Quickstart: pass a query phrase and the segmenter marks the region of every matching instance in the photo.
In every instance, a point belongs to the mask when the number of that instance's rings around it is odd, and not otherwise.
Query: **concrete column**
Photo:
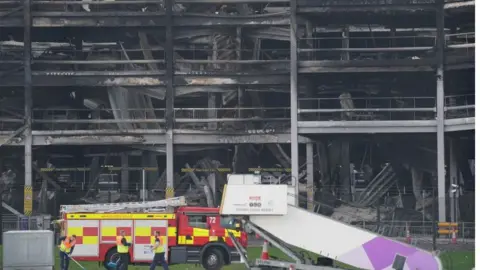
[[[121,162],[121,176],[120,189],[122,193],[128,193],[129,189],[129,158],[128,153],[124,152],[120,154]]]
[[[450,185],[454,184],[458,185],[459,181],[458,180],[458,170],[456,157],[455,152],[455,145],[453,140],[449,140],[449,177]],[[454,208],[457,207],[457,212],[456,210],[457,218],[458,219],[459,212],[458,205],[458,193],[456,197],[452,192],[451,193],[452,188],[451,186],[447,189],[451,192],[449,192],[450,201],[449,199],[450,205],[449,204],[450,212],[450,218],[451,222],[455,222],[454,217]]]
[[[25,122],[26,128],[24,132],[25,139],[24,144],[24,166],[25,171],[24,179],[25,177],[24,194],[24,214],[28,216],[32,214],[33,206],[32,175],[32,81],[31,58],[31,27],[32,23],[31,10],[31,0],[25,0],[24,3],[24,72],[24,78],[25,116]]]
[[[438,222],[445,222],[446,220],[445,183],[445,145],[444,122],[444,48],[445,42],[444,19],[444,0],[437,0],[436,20],[437,32],[437,58],[436,81],[437,88],[436,95],[437,129],[437,163],[438,197]]]
[[[315,205],[314,204],[315,193],[314,180],[314,150],[313,143],[307,143],[306,146],[306,156],[307,178],[307,198],[308,202],[307,204],[307,208],[309,211],[313,211]]]
[[[292,180],[292,185],[294,186],[295,204],[298,207],[299,183],[299,171],[298,136],[298,88],[297,79],[298,75],[297,48],[297,20],[296,16],[297,4],[297,0],[290,0],[290,44],[290,90],[291,126],[291,158]]]

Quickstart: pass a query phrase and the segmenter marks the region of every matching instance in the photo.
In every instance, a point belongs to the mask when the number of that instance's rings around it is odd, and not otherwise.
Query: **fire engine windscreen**
[[[287,194],[288,190],[286,185],[235,185],[227,184],[225,186],[220,211],[221,215],[287,215]]]
[[[222,216],[221,219],[221,227],[227,229],[241,229],[241,224],[242,226],[240,219],[234,218],[236,217],[226,216]]]

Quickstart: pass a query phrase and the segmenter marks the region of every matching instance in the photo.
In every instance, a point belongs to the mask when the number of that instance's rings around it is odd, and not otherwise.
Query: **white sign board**
[[[261,175],[247,174],[228,174],[227,177],[228,184],[237,185],[246,185],[261,184]]]
[[[287,215],[287,185],[229,185],[231,184],[225,186],[220,212],[223,215]]]

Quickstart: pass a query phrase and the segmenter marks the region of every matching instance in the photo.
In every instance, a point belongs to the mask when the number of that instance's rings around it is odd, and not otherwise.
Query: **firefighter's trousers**
[[[150,270],[154,270],[158,264],[162,266],[164,270],[169,270],[168,265],[165,259],[165,253],[163,252],[161,253],[155,253],[152,263],[150,266]]]
[[[60,258],[60,269],[63,270],[68,270],[69,266],[70,256],[69,258],[68,254],[62,251],[59,252]]]
[[[119,253],[119,262],[118,262],[116,270],[126,270],[128,269],[128,265],[129,255],[128,253]]]

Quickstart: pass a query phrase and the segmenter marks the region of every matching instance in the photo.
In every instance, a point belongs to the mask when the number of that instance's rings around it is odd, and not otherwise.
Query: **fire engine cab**
[[[232,217],[223,217],[219,215],[219,208],[187,206],[185,197],[178,197],[165,200],[146,202],[72,205],[62,205],[60,209],[62,216],[63,233],[77,236],[76,244],[72,257],[79,261],[94,261],[103,262],[106,269],[109,262],[115,261],[117,257],[116,240],[120,230],[124,230],[128,242],[132,243],[130,250],[130,263],[136,264],[143,263],[151,263],[154,254],[150,250],[155,231],[159,232],[165,243],[166,257],[169,264],[201,264],[206,269],[220,269],[225,265],[241,261],[240,255],[235,248],[229,235],[233,235],[241,246],[247,247],[247,234],[241,230],[241,224]]]

